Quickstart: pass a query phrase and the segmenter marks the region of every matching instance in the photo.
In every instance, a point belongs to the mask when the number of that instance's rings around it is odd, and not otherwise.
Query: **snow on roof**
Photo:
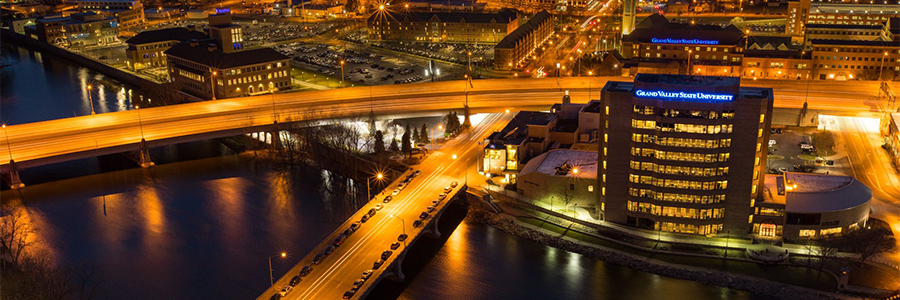
[[[530,160],[521,171],[520,176],[533,172],[538,172],[544,174],[560,176],[576,176],[580,178],[596,178],[597,174],[597,167],[598,153],[595,151],[572,150],[563,149],[559,150],[553,150],[538,156]]]

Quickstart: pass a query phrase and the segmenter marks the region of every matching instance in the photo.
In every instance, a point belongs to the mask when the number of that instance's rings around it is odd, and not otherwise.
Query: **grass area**
[[[341,87],[341,83],[339,78],[325,75],[317,72],[295,67],[291,69],[293,78],[310,83],[325,86],[331,88],[337,88]],[[366,86],[366,84],[355,82],[348,81],[344,83],[346,87],[361,86]],[[336,76],[340,76],[338,73]]]
[[[836,291],[836,282],[833,277],[827,274],[819,275],[817,271],[801,267],[763,265],[754,263],[722,260],[710,258],[692,257],[667,254],[656,254],[613,243],[587,235],[567,230],[558,226],[533,218],[518,218],[523,222],[564,235],[570,238],[601,246],[670,263],[729,272],[761,278],[793,285],[831,292]],[[729,251],[730,258],[734,254],[740,251]]]
[[[797,156],[798,158],[806,160],[814,161],[816,160],[816,156],[804,154],[801,154]]]
[[[767,158],[767,160],[771,161],[780,160],[784,159],[784,156],[776,155],[768,155]]]
[[[880,268],[868,265],[862,266],[855,262],[851,262],[846,265],[850,267],[849,284],[858,286],[891,290],[895,290],[900,289],[900,277],[898,277],[896,271],[890,271]]]

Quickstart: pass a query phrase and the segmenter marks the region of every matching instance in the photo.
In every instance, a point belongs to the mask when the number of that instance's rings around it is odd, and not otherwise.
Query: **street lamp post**
[[[341,86],[342,88],[345,87],[344,80],[345,80],[344,73],[344,69],[345,61],[341,60],[340,62],[341,72]]]
[[[593,72],[592,71],[588,71],[588,75],[589,89],[589,96],[588,101],[592,100],[591,99],[592,93],[591,95],[592,89],[591,91],[592,79]]]
[[[401,220],[401,226],[402,232],[404,235],[406,234],[405,229],[405,220],[402,218],[396,215],[391,214],[391,215],[388,216],[391,217],[396,218]],[[407,245],[407,239],[404,239],[404,247],[408,246]]]
[[[92,94],[92,85],[87,85],[88,95],[89,95],[89,99],[91,110],[91,114],[93,115],[95,114],[94,103],[93,105]]]
[[[135,105],[135,109],[137,112],[139,121],[139,125],[142,141],[144,140],[144,133],[142,127],[142,122],[139,107],[139,105]]]
[[[274,284],[273,271],[272,265],[271,258],[278,256],[283,257],[281,258],[286,258],[286,254],[285,252],[281,252],[279,255],[271,256],[268,257],[269,268],[270,278],[270,287],[275,285]]]
[[[217,72],[216,71],[212,71],[211,74],[211,90],[212,100],[216,100],[215,91],[215,77],[217,76]]]
[[[370,193],[371,188],[370,186],[372,179],[375,179],[382,180],[384,176],[382,173],[379,173],[374,176],[370,177],[367,178],[367,201],[369,201],[372,199]]]
[[[878,80],[881,81],[882,79],[884,64],[886,57],[887,59],[888,53],[886,50],[883,54],[882,58],[881,63]]]
[[[692,50],[688,50],[688,59],[687,70],[688,74],[686,75],[690,75],[691,73],[692,68],[691,63]]]

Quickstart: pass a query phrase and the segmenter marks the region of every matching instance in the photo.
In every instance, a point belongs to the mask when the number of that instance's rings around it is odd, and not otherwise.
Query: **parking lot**
[[[274,47],[279,52],[292,57],[292,65],[333,78],[341,78],[341,61],[344,61],[344,74],[345,86],[358,85],[373,85],[410,83],[430,80],[430,73],[426,75],[425,67],[396,58],[359,50],[348,49],[332,45],[295,42]]]
[[[810,135],[815,131],[813,129],[807,128],[788,127],[784,128],[773,129],[770,135],[770,142],[767,166],[769,173],[779,173],[782,171],[823,173],[835,171],[835,166],[827,163],[829,160],[819,157],[820,153],[815,149],[802,149],[801,142],[811,143],[804,148],[812,147]]]

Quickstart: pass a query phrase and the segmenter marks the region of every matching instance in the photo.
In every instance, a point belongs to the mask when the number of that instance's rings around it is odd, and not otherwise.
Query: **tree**
[[[421,134],[418,129],[419,128],[412,128],[412,134],[411,139],[416,143],[420,143],[421,139]]]
[[[818,258],[813,261],[813,265],[817,268],[819,272],[818,276],[821,276],[822,271],[833,263],[837,256],[839,249],[840,242],[837,238],[831,237],[821,237],[811,241],[814,246],[811,249],[810,255],[814,255]]]
[[[448,134],[452,135],[456,133],[459,129],[461,124],[460,124],[457,113],[455,112],[449,112],[444,118],[445,123],[444,125],[445,129],[445,133]]]
[[[430,143],[430,138],[428,133],[428,129],[425,123],[423,123],[420,130],[421,138],[420,142],[424,144],[426,144]]]
[[[402,136],[401,139],[401,151],[408,154],[411,154],[412,149],[411,144],[411,131],[409,126],[408,123]]]
[[[378,130],[379,131],[375,131],[374,138],[374,152],[377,154],[385,152],[384,136],[383,135],[382,131]]]
[[[832,132],[826,130],[822,130],[817,132],[812,135],[812,141],[813,145],[817,152],[822,156],[826,156],[832,153],[835,143],[834,137]]]
[[[400,150],[397,139],[393,138],[390,143],[389,148],[390,151],[396,152]]]
[[[1,260],[4,268],[17,268],[20,264],[23,257],[29,247],[36,242],[29,237],[37,231],[26,218],[28,218],[23,208],[16,208],[0,219],[0,256],[5,257]]]
[[[876,228],[870,229],[859,229],[850,231],[843,236],[844,242],[850,250],[860,254],[861,264],[864,264],[867,259],[871,257],[879,254],[893,251],[896,247],[896,242],[894,238],[890,233],[890,229],[885,230]]]

